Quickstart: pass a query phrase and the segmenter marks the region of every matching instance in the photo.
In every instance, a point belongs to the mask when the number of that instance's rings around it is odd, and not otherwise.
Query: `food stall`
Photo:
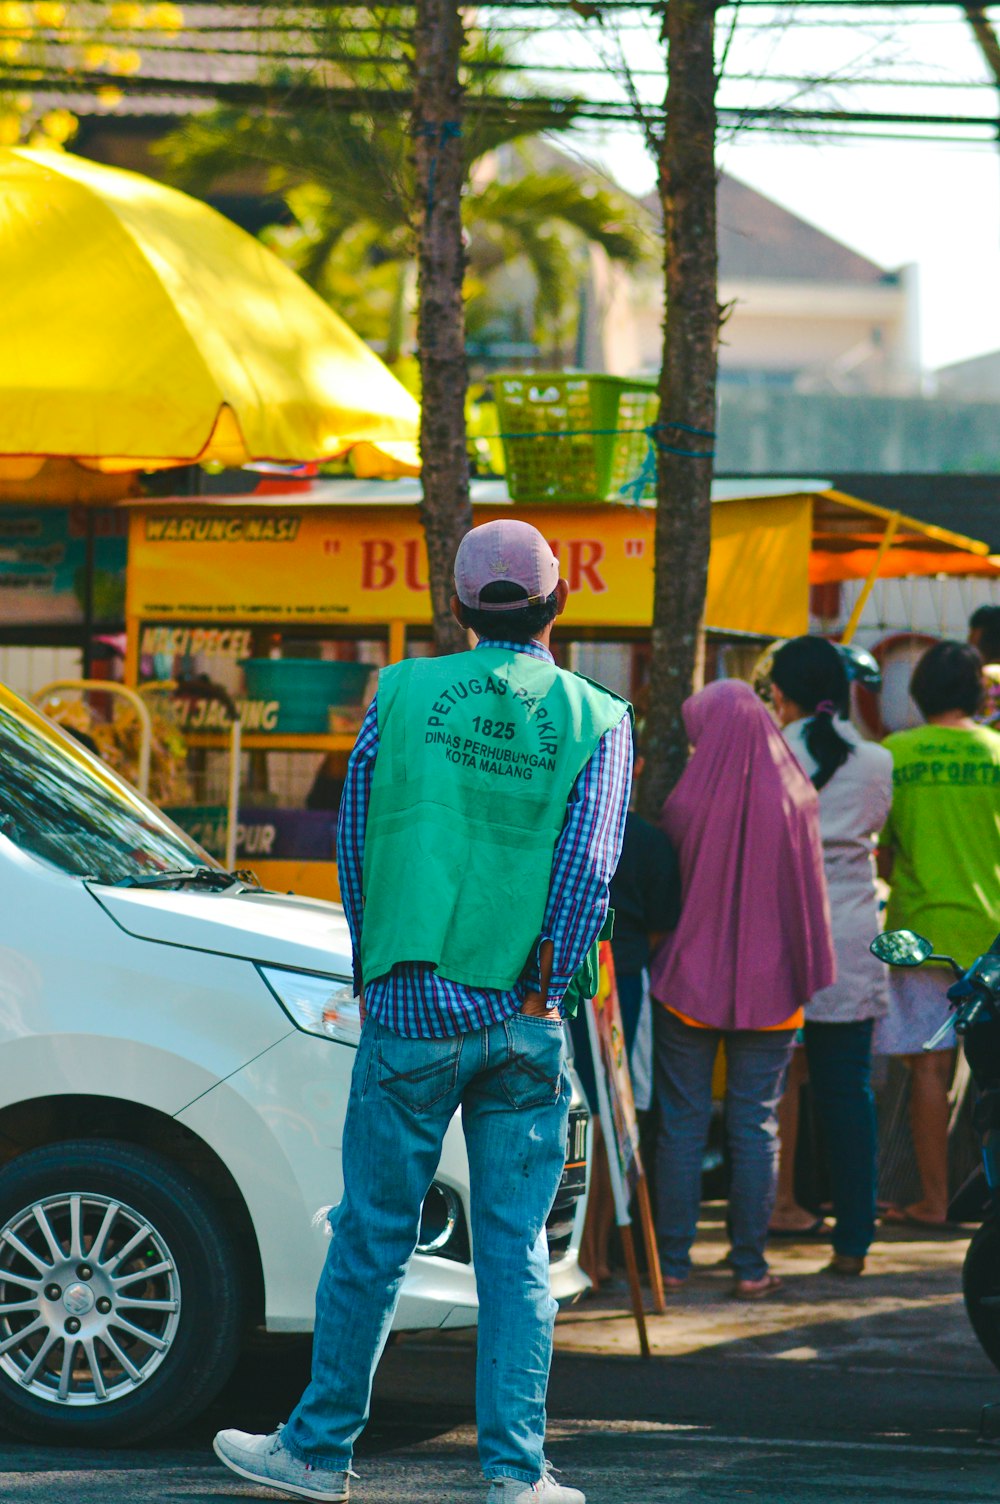
[[[238,861],[253,868],[265,885],[330,897],[338,893],[333,859],[336,810],[346,759],[381,665],[432,650],[419,482],[320,482],[306,492],[202,501],[190,497],[137,503],[131,509],[128,574],[126,683],[136,688],[169,680],[187,748],[193,800],[173,814],[214,852],[222,850],[231,720],[238,711],[242,731]],[[652,605],[653,513],[647,508],[604,506],[531,508],[530,515],[557,549],[572,592],[559,648],[569,666],[594,667],[586,651],[613,648],[623,691],[634,691],[633,647],[647,637]],[[722,496],[714,510],[708,613],[710,624],[733,634],[785,635],[806,627],[810,508],[800,495]],[[475,520],[486,521],[510,505],[502,481],[474,484]]]
[[[232,721],[238,715],[241,732],[237,861],[254,869],[265,886],[336,897],[335,820],[346,760],[381,665],[432,651],[419,481],[321,481],[293,492],[207,501],[189,497],[130,503],[126,683],[135,688],[167,681],[187,749],[192,802],[173,813],[213,851],[223,851]],[[821,482],[716,482],[705,624],[714,645],[712,670],[726,672],[726,652],[755,651],[762,640],[808,630],[810,581],[830,578],[839,553],[856,576],[860,559],[870,568],[895,513],[877,517],[865,505],[825,492]],[[642,701],[652,606],[655,511],[649,505],[522,505],[557,551],[572,594],[557,637],[561,660]],[[984,545],[925,527],[920,536],[943,557],[989,568]],[[511,506],[503,481],[473,482],[475,521],[501,515]],[[918,537],[899,519],[879,557],[883,565],[895,540]]]

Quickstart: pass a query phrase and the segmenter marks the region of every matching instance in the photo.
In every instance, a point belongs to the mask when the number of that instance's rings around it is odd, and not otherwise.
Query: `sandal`
[[[747,1301],[754,1301],[763,1299],[783,1288],[783,1281],[778,1277],[772,1274],[768,1274],[759,1280],[735,1280],[732,1291],[732,1298]]]
[[[816,1218],[814,1222],[801,1229],[774,1227],[768,1228],[768,1239],[773,1240],[796,1241],[829,1241],[832,1235],[832,1229],[822,1216]]]

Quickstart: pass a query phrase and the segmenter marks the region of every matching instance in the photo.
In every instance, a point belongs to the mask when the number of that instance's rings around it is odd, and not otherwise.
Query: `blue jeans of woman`
[[[438,1165],[444,1134],[460,1106],[470,1167],[472,1244],[478,1295],[477,1411],[481,1462],[486,1478],[509,1477],[535,1484],[543,1473],[546,1396],[556,1304],[550,1293],[545,1226],[564,1168],[570,1091],[562,1022],[516,1015],[488,1028],[443,1039],[408,1039],[366,1020],[354,1068],[343,1138],[344,1197],[330,1215],[332,1236],[317,1295],[311,1382],[282,1433],[283,1444],[299,1459],[336,1472],[350,1469],[353,1447],[368,1418],[373,1376],[389,1333],[409,1259],[417,1242],[422,1204]]]
[[[875,1103],[871,1084],[872,1020],[843,1023],[807,1022],[803,1030],[812,1096],[825,1142],[836,1223],[832,1240],[835,1252],[864,1259],[875,1233],[877,1162],[877,1137]]]
[[[696,1234],[701,1198],[702,1161],[710,1123],[714,1066],[720,1040],[725,1046],[727,1068],[725,1122],[732,1169],[729,1203],[732,1266],[738,1280],[758,1280],[768,1272],[765,1251],[768,1226],[776,1192],[779,1150],[777,1113],[792,1049],[794,1030],[723,1031],[690,1027],[662,1006],[656,1006],[654,1021],[656,1087],[661,1117],[656,1161],[657,1231],[663,1273],[676,1278],[686,1278],[691,1266],[690,1250]]]

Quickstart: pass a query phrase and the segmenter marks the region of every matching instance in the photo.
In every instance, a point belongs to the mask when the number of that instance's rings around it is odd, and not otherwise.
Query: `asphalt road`
[[[727,1299],[731,1275],[718,1264],[726,1243],[723,1210],[706,1206],[690,1285],[648,1324],[654,1357],[636,1358],[636,1333],[620,1297],[585,1301],[560,1317],[550,1395],[549,1455],[595,1504],[723,1504],[746,1499],[768,1504],[966,1504],[1000,1498],[1000,1447],[977,1441],[981,1408],[1000,1401],[1000,1378],[972,1338],[959,1289],[965,1238],[934,1238],[890,1229],[874,1244],[863,1281],[843,1281],[821,1274],[829,1249],[816,1243],[771,1248],[772,1264],[786,1282],[778,1297],[751,1306]],[[103,1453],[23,1446],[0,1439],[0,1500],[28,1504],[209,1504],[275,1496],[238,1481],[217,1464],[209,1448],[214,1431],[226,1425],[266,1432],[288,1415],[307,1377],[308,1346],[286,1342],[251,1353],[207,1416],[166,1444]],[[372,1421],[359,1449],[357,1504],[483,1504],[485,1492],[476,1463],[473,1402],[474,1352],[469,1332],[442,1337],[404,1336],[388,1351],[377,1382]]]
[[[1000,1449],[976,1442],[981,1405],[1000,1398],[1000,1376],[994,1377],[970,1340],[968,1369],[923,1367],[917,1331],[904,1322],[897,1362],[877,1366],[803,1360],[801,1345],[765,1355],[728,1344],[684,1357],[639,1358],[562,1352],[556,1358],[550,1400],[550,1454],[570,1479],[584,1487],[592,1504],[719,1504],[750,1499],[776,1504],[839,1504],[876,1498],[879,1504],[995,1500],[1000,1493]],[[287,1413],[303,1382],[305,1353],[286,1348],[252,1355],[202,1423],[165,1445],[105,1453],[21,1446],[0,1440],[0,1499],[36,1504],[137,1504],[163,1500],[197,1504],[272,1497],[227,1475],[209,1452],[211,1434],[221,1424],[265,1430]],[[474,1452],[472,1354],[468,1347],[406,1339],[386,1355],[371,1422],[357,1461],[359,1504],[469,1504],[484,1497]]]

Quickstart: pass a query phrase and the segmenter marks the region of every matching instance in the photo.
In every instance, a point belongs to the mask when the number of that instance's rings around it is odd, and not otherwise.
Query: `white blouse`
[[[892,756],[884,747],[863,739],[849,722],[837,718],[835,728],[855,749],[819,792],[820,824],[837,966],[837,981],[805,1004],[807,1021],[844,1023],[879,1017],[888,1011],[886,968],[870,954],[869,945],[879,929],[874,860],[875,838],[888,818],[892,796]],[[818,767],[804,743],[808,719],[801,719],[784,728],[785,739],[810,779]]]

